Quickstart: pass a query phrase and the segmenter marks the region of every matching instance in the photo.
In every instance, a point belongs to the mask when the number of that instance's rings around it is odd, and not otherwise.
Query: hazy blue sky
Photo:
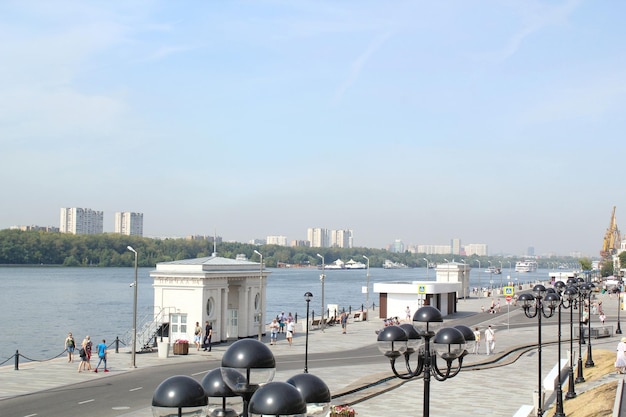
[[[626,121],[626,1],[361,1],[23,1],[0,2],[0,173],[2,180],[0,228],[30,224],[58,226],[60,207],[83,207],[105,211],[105,231],[112,231],[114,211],[144,212],[144,235],[154,237],[217,233],[226,240],[246,241],[275,234],[305,240],[307,227],[353,228],[355,246],[384,247],[398,238],[409,244],[448,244],[453,237],[465,243],[488,243],[491,253],[522,253],[531,245],[538,253],[579,251],[597,257],[614,204],[619,219],[626,219],[626,194],[623,189]]]

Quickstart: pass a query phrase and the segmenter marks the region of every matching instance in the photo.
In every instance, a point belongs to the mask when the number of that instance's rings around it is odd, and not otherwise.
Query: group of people
[[[89,335],[86,336],[81,343],[80,347],[77,348],[76,342],[71,332],[70,332],[66,338],[64,344],[65,349],[68,354],[68,362],[71,363],[74,361],[74,356],[77,350],[81,360],[78,368],[78,372],[85,371],[93,371],[90,362],[92,354],[93,345]],[[102,363],[104,366],[104,372],[109,372],[107,365],[107,347],[106,342],[103,338],[101,343],[96,346],[98,354],[99,361],[93,372],[97,373],[100,366]]]
[[[204,331],[197,321],[194,332],[194,343],[198,352],[201,348],[205,351],[211,352],[211,342],[213,330],[211,323],[207,320],[205,323]]]
[[[269,326],[270,328],[270,345],[275,345],[277,342],[279,332],[280,333],[285,333],[285,337],[288,342],[289,346],[292,346],[293,336],[295,332],[295,322],[291,312],[286,316],[285,315],[284,311],[283,311],[273,319]]]
[[[485,338],[484,336],[486,350],[486,354],[489,355],[493,353],[495,349],[495,342],[496,340],[495,335],[495,331],[490,324],[484,332]],[[474,333],[475,341],[473,352],[475,354],[479,354],[480,343],[481,339],[481,333],[478,327],[475,327],[473,333]]]

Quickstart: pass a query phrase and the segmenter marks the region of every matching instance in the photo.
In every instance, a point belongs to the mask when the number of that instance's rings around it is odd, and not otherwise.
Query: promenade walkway
[[[444,321],[444,326],[463,324],[480,327],[482,333],[490,323],[496,331],[496,354],[485,356],[484,338],[478,355],[470,354],[465,359],[465,364],[485,364],[478,370],[464,370],[457,376],[444,382],[431,380],[431,416],[450,416],[465,415],[470,409],[473,415],[513,416],[521,406],[533,404],[533,393],[537,388],[537,349],[523,349],[535,344],[537,339],[536,321],[525,317],[521,309],[512,306],[509,313],[502,297],[502,312],[498,314],[481,313],[481,306],[487,307],[491,301],[483,298],[459,300],[458,313]],[[395,378],[365,389],[361,389],[392,375],[388,360],[380,354],[376,354],[372,365],[349,365],[339,362],[333,367],[319,367],[309,358],[309,372],[322,378],[328,385],[334,397],[340,395],[333,403],[351,403],[360,417],[376,417],[396,415],[415,416],[422,414],[423,382],[420,377],[406,382]],[[13,369],[13,365],[0,368],[0,415],[2,407],[2,399],[74,384],[95,378],[107,378],[120,372],[132,371],[129,353],[109,355],[110,374],[76,373],[78,363],[67,364],[66,357],[44,362],[22,363],[18,372]],[[327,327],[324,332],[316,330],[309,333],[309,354],[343,351],[371,345],[376,343],[376,331],[382,327],[382,320],[371,315],[370,321],[349,323],[347,335],[341,334],[340,326]],[[190,349],[189,354],[159,358],[156,352],[137,355],[137,366],[142,368],[180,361],[204,361],[208,358],[219,359],[229,345],[215,345],[211,353]],[[299,331],[292,347],[283,340],[272,348],[278,362],[287,355],[304,354],[305,336]],[[557,345],[552,344],[543,346],[543,377],[557,363]],[[544,320],[543,343],[556,340],[556,320]],[[593,340],[593,349],[607,349],[613,351],[618,341],[616,335],[609,338]],[[112,411],[112,415],[128,417],[147,417],[152,415],[149,403],[144,409],[132,412]],[[618,301],[608,299],[608,295],[602,295],[607,316],[607,325],[614,325],[616,320],[607,309]],[[593,387],[598,383],[588,382],[575,386],[579,394]],[[274,380],[284,381],[295,373],[278,371]],[[569,337],[568,322],[564,315],[563,338]],[[620,378],[617,374],[606,375],[603,382]],[[562,356],[567,359],[568,355],[564,342]],[[393,413],[399,407],[403,408],[401,414]]]

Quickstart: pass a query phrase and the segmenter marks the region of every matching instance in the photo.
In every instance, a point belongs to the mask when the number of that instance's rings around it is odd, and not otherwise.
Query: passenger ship
[[[537,270],[537,262],[532,260],[526,260],[522,261],[517,261],[515,267],[515,272],[533,272]]]

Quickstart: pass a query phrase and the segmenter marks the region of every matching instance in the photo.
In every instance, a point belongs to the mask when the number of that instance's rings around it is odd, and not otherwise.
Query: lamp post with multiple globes
[[[526,316],[529,318],[537,317],[538,339],[538,389],[537,394],[538,398],[537,407],[537,417],[541,417],[543,413],[542,367],[542,351],[541,320],[542,317],[549,318],[553,316],[555,309],[560,301],[559,296],[556,292],[548,292],[544,285],[538,284],[532,290],[533,294],[528,293],[524,293],[519,296],[519,300]]]
[[[363,258],[367,260],[366,284],[366,298],[365,311],[365,315],[364,320],[367,320],[368,313],[369,307],[369,302],[370,282],[370,260],[368,256],[363,255]]]
[[[431,328],[433,323],[443,322],[441,312],[433,306],[423,306],[417,310],[413,317],[414,326],[408,323],[397,326],[387,326],[379,334],[377,339],[379,349],[390,361],[391,368],[395,376],[402,379],[409,379],[422,376],[424,381],[423,398],[423,417],[429,417],[430,401],[430,388],[431,376],[440,381],[444,381],[457,375],[462,368],[463,358],[468,352],[466,348],[466,342],[475,342],[474,335],[471,329],[466,326],[460,326],[444,328],[435,333]],[[396,360],[403,357],[405,366],[405,371],[396,369]],[[445,361],[446,365],[444,369],[440,369],[437,364],[437,355]],[[414,368],[411,364],[411,357],[414,353],[417,358]],[[418,328],[417,325],[425,325],[425,328]],[[430,349],[434,347],[434,352]]]
[[[262,342],[252,339],[241,339],[232,344],[224,353],[220,367],[208,373],[200,383],[188,376],[174,376],[167,379],[158,386],[153,395],[152,404],[153,417],[162,417],[176,415],[223,417],[233,417],[239,415],[243,417],[282,416],[327,416],[330,409],[331,396],[329,388],[323,380],[307,372],[295,375],[284,382],[275,382],[276,362],[271,350]],[[225,397],[241,396],[243,400],[243,410],[241,414],[226,408]],[[210,411],[209,397],[222,397],[221,407]],[[307,306],[313,294],[306,292],[305,297]],[[172,409],[178,410],[173,414]]]

